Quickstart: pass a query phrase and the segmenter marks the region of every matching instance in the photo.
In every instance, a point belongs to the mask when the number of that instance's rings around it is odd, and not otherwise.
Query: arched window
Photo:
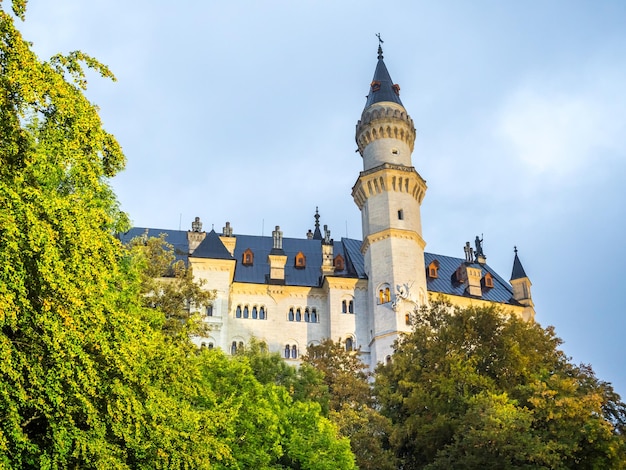
[[[287,344],[285,347],[284,353],[284,357],[287,359],[291,358],[290,357],[290,349],[291,351],[290,345]]]
[[[410,315],[411,314],[407,313],[405,315],[405,323],[406,325],[410,325],[411,324],[410,319]]]
[[[208,305],[206,309],[206,316],[211,317],[213,316],[213,307],[212,305]]]
[[[254,262],[254,254],[250,248],[247,248],[242,255],[242,264],[245,266],[252,266]]]
[[[298,355],[297,352],[297,347],[298,346],[294,345],[292,347],[292,353],[291,355],[292,359],[296,359]]]
[[[266,314],[265,309],[262,305],[259,310],[259,319],[263,320],[267,317],[265,316]]]
[[[390,364],[392,359],[390,355],[386,356],[386,364]]]
[[[306,267],[306,257],[301,251],[296,254],[294,261],[295,268],[302,269]]]
[[[316,323],[318,322],[318,317],[317,312],[315,308],[312,309],[311,318],[311,322]]]
[[[354,349],[354,343],[352,338],[351,337],[347,337],[345,341],[345,347],[346,351],[353,351]]]
[[[249,318],[249,309],[247,305],[246,305],[243,310],[243,318]]]
[[[258,311],[256,306],[253,306],[252,311],[252,319],[257,319],[258,315]]]
[[[390,288],[388,285],[384,285],[379,291],[379,302],[382,304],[387,303],[391,301],[391,293]]]
[[[214,349],[214,344],[213,342],[209,342],[208,345],[208,349],[210,350]]]
[[[241,352],[242,352],[244,347],[244,343],[240,341],[237,346],[237,350]]]
[[[494,288],[493,277],[488,271],[483,278],[482,281],[483,286],[487,288]]]
[[[203,342],[201,344],[201,349],[205,349],[206,348],[206,344],[207,343]]]
[[[231,355],[236,355],[237,351],[237,342],[235,341],[233,341],[231,345]]]
[[[350,300],[348,306],[348,312],[352,314],[353,312],[354,314],[354,301],[352,300]]]
[[[310,322],[311,318],[310,317],[310,312],[308,308],[308,306],[305,310],[304,321],[306,322]]]
[[[239,304],[236,309],[236,318],[241,318],[242,314],[241,306]]]
[[[288,320],[290,321],[294,321],[294,312],[293,308],[291,308],[289,309]]]
[[[348,301],[344,300],[342,302],[342,313],[347,313],[347,302]]]
[[[302,320],[301,310],[299,307],[296,311],[296,321],[299,322]]]

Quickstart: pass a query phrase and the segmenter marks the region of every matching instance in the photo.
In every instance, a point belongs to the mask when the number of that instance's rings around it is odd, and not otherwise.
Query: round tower
[[[368,276],[368,310],[369,348],[372,369],[379,362],[385,361],[392,353],[393,342],[403,332],[410,331],[409,318],[415,308],[427,301],[424,255],[425,242],[422,238],[420,207],[426,191],[426,183],[412,165],[411,155],[414,147],[415,133],[413,122],[400,100],[400,87],[392,81],[383,60],[382,47],[378,47],[378,61],[364,110],[356,127],[356,141],[363,160],[363,170],[353,188],[352,195],[362,214],[363,242],[361,249],[364,256],[366,272]]]

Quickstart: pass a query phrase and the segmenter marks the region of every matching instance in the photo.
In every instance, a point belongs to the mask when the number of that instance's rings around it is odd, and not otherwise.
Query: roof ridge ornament
[[[378,39],[379,43],[378,50],[378,59],[381,60],[383,59],[383,54],[382,45],[384,42],[381,38],[381,37],[380,33],[377,33],[376,35]]]

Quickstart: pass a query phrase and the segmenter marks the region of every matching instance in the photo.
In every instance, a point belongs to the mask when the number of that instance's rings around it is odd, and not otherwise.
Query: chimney
[[[206,232],[202,231],[202,223],[199,217],[195,217],[195,218],[191,225],[193,229],[187,232],[188,245],[189,249],[189,254],[192,254],[206,236]]]
[[[230,252],[231,256],[234,256],[234,252],[236,245],[236,238],[233,234],[233,229],[228,220],[222,230],[222,234],[220,237],[220,239],[228,251]]]
[[[283,236],[279,226],[276,226],[274,231],[272,232],[273,242],[273,247],[268,256],[268,264],[270,265],[269,282],[271,284],[285,284],[285,268],[287,257],[282,248]]]

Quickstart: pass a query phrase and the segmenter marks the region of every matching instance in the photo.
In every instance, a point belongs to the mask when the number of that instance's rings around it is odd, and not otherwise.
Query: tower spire
[[[318,240],[322,240],[322,237],[323,238],[321,233],[319,221],[320,217],[317,205],[316,207],[316,211],[314,216],[315,220],[315,228],[313,236],[313,239]]]

